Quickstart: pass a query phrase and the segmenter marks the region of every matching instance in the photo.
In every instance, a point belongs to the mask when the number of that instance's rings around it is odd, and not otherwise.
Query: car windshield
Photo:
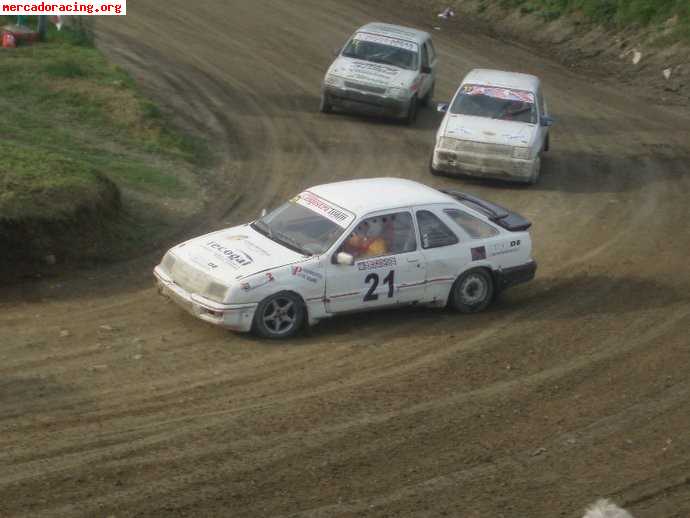
[[[537,120],[537,113],[533,93],[527,91],[477,85],[463,85],[459,93],[456,97],[450,109],[451,114],[465,115],[536,124]]]
[[[396,39],[382,36],[373,35],[366,33],[358,33],[348,44],[341,54],[346,57],[382,64],[389,65],[409,70],[416,70],[417,64],[418,47],[416,43]]]
[[[270,213],[255,221],[252,225],[254,229],[286,247],[306,255],[318,255],[327,251],[341,235],[354,217],[338,208],[308,193],[303,193]]]

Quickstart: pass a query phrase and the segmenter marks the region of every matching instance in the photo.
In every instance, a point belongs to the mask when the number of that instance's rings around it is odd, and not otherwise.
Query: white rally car
[[[349,39],[328,70],[322,85],[320,111],[330,113],[334,107],[402,118],[409,124],[415,121],[419,103],[430,105],[432,101],[437,71],[437,57],[430,34],[415,29],[382,23],[371,23],[362,27]]]
[[[154,271],[161,293],[204,321],[237,331],[254,331],[267,338],[281,338],[295,334],[304,323],[311,324],[340,313],[411,304],[452,307],[466,314],[483,310],[502,289],[533,279],[537,264],[531,259],[530,223],[517,214],[492,203],[458,192],[442,192],[410,180],[379,178],[325,184],[308,189],[270,213],[248,224],[214,232],[180,244],[169,250]]]
[[[474,69],[465,77],[450,104],[439,104],[439,110],[446,112],[437,134],[435,147],[431,160],[430,168],[432,173],[458,173],[474,176],[515,180],[527,183],[536,183],[540,172],[542,154],[549,150],[549,128],[553,122],[549,115],[539,79],[531,75],[493,70]]]

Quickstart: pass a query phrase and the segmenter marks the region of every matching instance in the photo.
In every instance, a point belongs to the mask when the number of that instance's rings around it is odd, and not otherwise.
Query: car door
[[[421,300],[424,296],[425,264],[418,245],[411,210],[397,210],[393,212],[375,214],[363,218],[349,235],[345,236],[337,247],[327,267],[326,294],[326,308],[329,313],[334,313],[363,310],[379,307],[410,303]],[[353,256],[353,264],[349,265],[337,264],[336,257],[341,251]]]
[[[442,213],[442,207],[426,207],[415,210],[415,216],[420,236],[420,242],[426,266],[425,291],[425,300],[432,301],[445,299],[458,274],[471,259],[469,247],[459,239],[458,233],[450,228],[450,223]]]

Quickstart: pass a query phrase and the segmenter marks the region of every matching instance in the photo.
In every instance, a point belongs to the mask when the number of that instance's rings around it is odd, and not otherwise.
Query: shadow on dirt
[[[590,193],[594,194],[603,193],[615,194],[635,191],[643,189],[649,184],[658,180],[658,176],[650,171],[674,171],[686,167],[686,162],[679,159],[656,159],[656,168],[645,167],[640,158],[628,158],[624,159],[596,154],[576,153],[559,153],[554,151],[543,158],[541,174],[538,182],[534,185],[501,180],[476,178],[467,176],[440,174],[441,176],[455,180],[469,186],[479,186],[503,190],[526,191],[554,191],[581,194]]]

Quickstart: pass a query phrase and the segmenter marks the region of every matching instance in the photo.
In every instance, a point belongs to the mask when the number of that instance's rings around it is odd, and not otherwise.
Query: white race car
[[[438,60],[430,35],[425,32],[401,26],[379,23],[371,23],[362,27],[350,38],[328,70],[322,85],[320,110],[325,113],[332,111],[333,107],[403,118],[411,125],[415,120],[419,103],[431,105],[436,78]]]
[[[464,314],[483,310],[502,289],[533,279],[537,264],[531,259],[530,223],[517,214],[492,203],[458,192],[442,192],[410,180],[381,178],[331,183],[310,188],[252,223],[214,232],[180,244],[169,250],[154,271],[161,292],[200,319],[235,331],[253,331],[266,338],[290,337],[303,326],[340,313],[411,304],[452,307]]]
[[[539,79],[532,75],[492,70],[474,69],[465,77],[450,104],[439,104],[439,110],[446,113],[438,131],[430,166],[432,173],[459,173],[473,176],[515,180],[527,183],[537,183],[540,171],[542,154],[549,150],[549,128],[553,122],[549,115]]]

